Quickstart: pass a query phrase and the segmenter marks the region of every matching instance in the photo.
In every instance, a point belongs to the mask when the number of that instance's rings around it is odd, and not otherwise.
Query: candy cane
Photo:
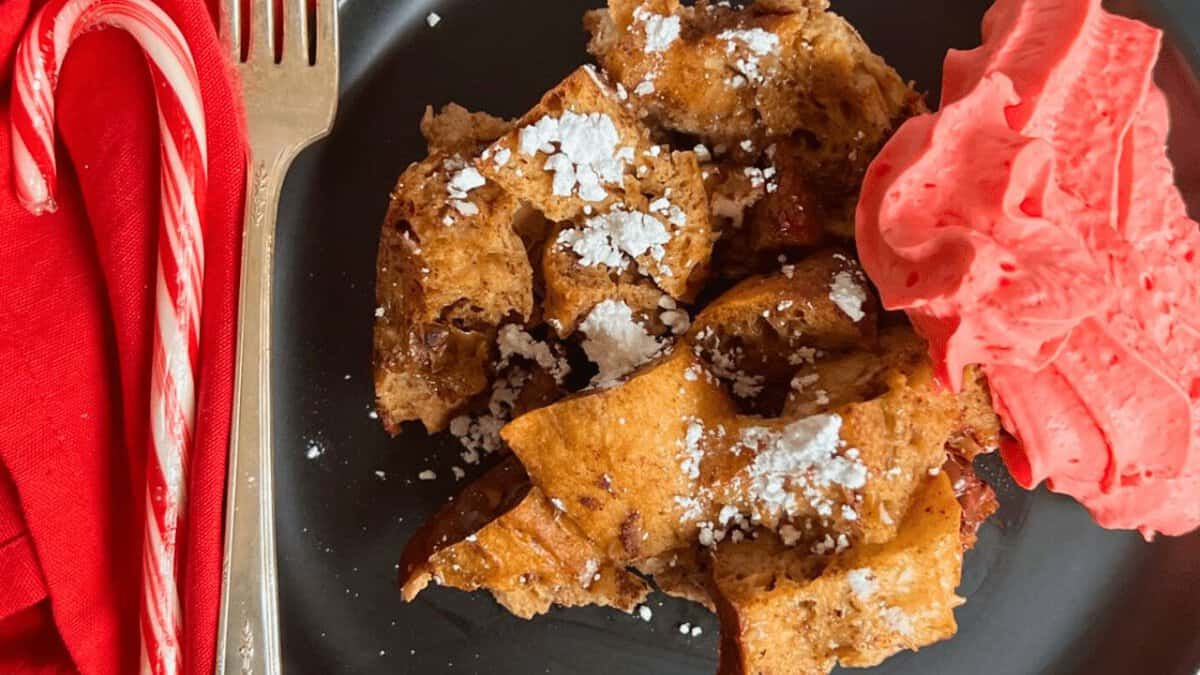
[[[182,620],[177,577],[177,533],[185,510],[188,457],[194,436],[195,380],[198,353],[204,255],[200,217],[204,211],[207,176],[206,134],[197,71],[186,41],[174,22],[151,0],[52,0],[35,16],[17,50],[12,96],[12,154],[17,195],[26,208],[36,214],[54,211],[57,170],[54,151],[55,91],[61,65],[72,42],[84,32],[103,27],[118,27],[133,36],[143,49],[155,88],[161,144],[160,202],[162,227],[158,242],[156,299],[150,394],[150,449],[148,453],[141,621],[142,673],[181,673],[180,637]]]

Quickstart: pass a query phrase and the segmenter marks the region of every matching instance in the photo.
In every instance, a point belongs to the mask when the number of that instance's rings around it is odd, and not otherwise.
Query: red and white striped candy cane
[[[118,27],[133,36],[144,51],[155,89],[160,135],[162,228],[158,240],[157,281],[150,395],[150,448],[147,454],[147,482],[141,616],[142,673],[181,673],[181,610],[177,577],[177,537],[185,509],[188,459],[194,436],[195,393],[204,264],[201,216],[204,211],[207,180],[206,133],[197,71],[189,47],[171,18],[150,0],[52,0],[35,16],[18,48],[12,90],[12,153],[17,194],[25,207],[36,214],[55,210],[56,161],[54,151],[55,93],[59,72],[71,43],[81,34],[102,27]]]

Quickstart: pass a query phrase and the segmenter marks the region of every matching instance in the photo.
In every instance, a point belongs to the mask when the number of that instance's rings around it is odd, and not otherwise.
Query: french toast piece
[[[825,390],[830,401],[809,415],[790,414],[775,420],[744,419],[739,432],[756,459],[730,477],[712,483],[713,502],[734,507],[773,530],[790,525],[791,537],[800,540],[810,531],[824,537],[813,550],[840,548],[858,541],[873,543],[886,541],[894,536],[899,515],[907,512],[914,489],[928,473],[937,471],[944,461],[946,448],[952,440],[977,430],[965,428],[966,420],[975,417],[970,408],[971,397],[955,396],[935,383],[928,359],[913,363],[899,362],[888,366],[880,376],[881,389],[866,392],[869,398],[856,398]],[[807,470],[821,473],[834,466],[837,473],[859,471],[860,480],[823,485],[798,480],[790,468],[774,473],[777,460],[787,467],[792,452],[808,452],[824,434],[837,430],[838,446],[826,460]],[[746,485],[770,484],[774,477],[782,480],[786,493],[795,495],[795,502],[775,512],[763,507],[763,494],[743,494]],[[884,352],[904,342],[885,335]],[[818,380],[807,385],[813,389],[835,386]],[[833,396],[854,400],[833,406]]]
[[[970,432],[953,439],[948,449],[954,455],[962,459],[968,465],[979,455],[996,451],[1000,443],[1000,430],[985,376],[977,366],[969,366],[963,373],[963,388],[959,395],[964,401],[964,413],[963,428]]]
[[[964,400],[936,386],[927,358],[913,365],[900,360],[881,371],[874,397],[821,408],[812,414],[771,419],[738,415],[731,396],[685,343],[669,356],[642,369],[619,386],[574,396],[521,416],[501,430],[501,435],[527,468],[534,483],[549,496],[562,501],[568,514],[611,560],[625,562],[647,559],[698,542],[710,546],[751,523],[782,531],[796,543],[808,532],[821,536],[815,549],[825,552],[857,542],[882,542],[892,537],[918,483],[943,464],[947,443],[963,433]],[[908,344],[900,338],[886,342],[885,347]],[[805,380],[814,388],[826,384]]]
[[[563,337],[572,332],[579,319],[601,300],[621,298],[638,311],[652,310],[663,291],[675,300],[691,301],[705,282],[714,236],[709,219],[707,199],[697,160],[693,152],[675,152],[650,140],[649,130],[624,109],[616,93],[593,68],[583,66],[553,89],[517,123],[517,127],[486,150],[477,163],[479,170],[518,199],[527,202],[557,224],[544,241],[540,255],[546,290],[543,314]]]
[[[751,277],[722,294],[696,317],[686,338],[716,376],[732,383],[735,395],[756,401],[753,412],[778,415],[796,367],[813,361],[818,352],[837,352],[874,346],[879,303],[855,260],[833,251],[816,254],[773,274]],[[856,295],[851,299],[837,294],[836,289]],[[844,310],[834,298],[848,304]]]
[[[401,560],[400,584],[405,601],[411,601],[431,582],[468,591],[486,589],[511,613],[525,619],[547,612],[552,605],[571,606],[596,605],[614,607],[630,613],[647,596],[649,588],[643,580],[608,561],[536,487],[531,487],[521,464],[511,456],[467,488],[415,534],[406,547]]]
[[[567,514],[610,560],[626,562],[649,557],[694,541],[696,525],[681,522],[676,497],[691,494],[695,481],[680,464],[690,457],[686,442],[689,419],[734,421],[734,407],[718,383],[702,376],[689,378],[685,373],[699,365],[691,350],[677,349],[669,356],[643,368],[617,387],[577,395],[521,416],[503,428],[500,434],[524,465],[534,482],[547,496],[561,501]]]
[[[819,359],[800,368],[793,379],[794,384],[784,407],[784,417],[802,417],[881,396],[893,386],[897,373],[909,383],[929,383],[929,390],[942,390],[941,386],[932,382],[932,367],[929,360],[927,344],[906,325],[891,325],[880,331],[877,348],[846,353],[829,359]],[[964,376],[963,389],[955,395],[956,409],[953,414],[955,432],[946,439],[945,451],[968,462],[982,452],[988,452],[998,447],[1000,427],[998,419],[992,407],[985,379],[977,368],[971,368]]]
[[[652,145],[648,129],[623,107],[616,92],[592,66],[581,66],[545,94],[540,101],[515,123],[511,131],[500,137],[482,153],[478,165],[480,172],[518,198],[531,204],[552,221],[566,221],[585,214],[585,209],[598,213],[624,200],[625,177],[633,175]],[[573,164],[572,169],[584,168],[582,181],[578,171],[554,168],[559,161]],[[550,161],[553,155],[564,159]],[[568,129],[561,128],[565,118]]]
[[[528,318],[532,312],[532,271],[522,240],[512,229],[519,202],[479,176],[457,152],[477,152],[492,134],[507,130],[507,123],[483,114],[471,114],[458,107],[450,107],[435,117],[428,110],[422,125],[432,147],[427,159],[410,165],[397,181],[382,229],[378,256],[376,294],[378,307],[374,339],[376,407],[386,429],[395,436],[402,422],[419,418],[429,431],[440,431],[467,401],[487,388],[489,361],[498,323],[510,318]]]
[[[449,103],[435,114],[431,105],[427,107],[420,123],[420,130],[427,143],[429,153],[437,152],[465,157],[472,157],[478,154],[483,148],[508,132],[513,126],[513,122],[496,117],[484,112],[473,112],[455,103]]]
[[[856,507],[863,527],[862,539],[872,542],[884,541],[895,529],[888,527],[897,514],[907,512],[910,493],[925,474],[938,471],[944,462],[946,452],[960,445],[995,447],[1000,425],[990,403],[985,384],[980,377],[965,377],[963,390],[955,395],[936,383],[926,344],[907,325],[889,326],[880,333],[878,350],[871,352],[855,352],[802,367],[794,377],[795,388],[784,409],[784,417],[805,417],[836,409],[843,418],[843,438],[848,445],[862,449],[865,458],[891,447],[886,459],[871,465],[871,476]]]
[[[815,570],[803,551],[783,546],[777,537],[768,533],[755,540],[721,546],[714,557],[711,586],[721,624],[720,675],[804,675],[828,673],[834,666],[869,667],[904,649],[914,650],[951,636],[958,630],[952,610],[963,601],[954,593],[961,577],[962,552],[959,536],[960,509],[948,479],[941,475],[925,480],[894,539],[885,543],[855,547],[833,558],[823,570]]]
[[[653,124],[697,136],[712,146],[729,146],[735,154],[745,141],[758,150],[788,138],[795,145],[787,152],[805,179],[798,186],[787,180],[786,198],[764,207],[764,215],[778,215],[794,196],[806,206],[823,206],[803,218],[794,210],[787,221],[757,220],[759,226],[786,224],[787,228],[772,233],[768,228],[755,235],[800,244],[815,243],[818,223],[843,236],[852,236],[852,208],[867,164],[901,121],[924,109],[920,97],[881,58],[872,53],[855,29],[821,2],[756,2],[741,10],[711,2],[688,7],[675,0],[610,0],[608,8],[587,13],[584,24],[592,36],[588,49],[608,74],[632,93],[632,105]],[[658,26],[678,20],[677,38],[667,41]]]
[[[720,556],[725,569],[744,569],[748,567],[762,567],[765,560],[776,559],[779,552],[786,551],[783,568],[790,567],[795,579],[812,578],[830,559],[817,554],[806,556],[796,553],[795,546],[785,546],[778,537],[768,533],[759,545],[723,546],[716,551],[705,549],[698,544],[665,552],[655,557],[634,562],[633,567],[642,574],[652,576],[655,584],[663,593],[697,603],[716,613],[717,609],[712,597],[709,584],[714,556]],[[981,525],[999,508],[994,491],[977,477],[970,464],[952,451],[943,466],[943,472],[948,477],[961,510],[959,538],[964,553],[975,546]],[[799,532],[800,540],[805,546],[800,551],[811,551],[812,545],[817,543],[817,532]],[[744,541],[749,535],[742,534],[734,537],[733,541]],[[762,557],[759,561],[752,560],[756,556]],[[738,561],[739,556],[750,559]]]
[[[675,0],[610,0],[608,8],[586,13],[584,23],[592,38],[587,48],[605,71],[633,95],[632,99],[655,123],[720,144],[736,145],[748,139],[763,147],[767,138],[782,138],[800,131],[846,148],[871,148],[886,137],[917,99],[917,95],[881,58],[873,53],[852,25],[819,2],[755,3],[741,9],[705,2],[690,8]],[[664,20],[678,19],[680,28],[675,39],[647,42],[647,28]]]
[[[853,228],[853,211],[862,174],[846,174],[847,157],[828,168],[813,165],[808,140],[801,137],[789,137],[773,142],[756,165],[748,165],[728,157],[704,166],[713,226],[722,234],[713,250],[714,269],[719,278],[736,281],[778,267],[779,257],[813,250],[830,242],[828,231],[849,234]]]
[[[542,269],[545,281],[544,317],[564,336],[570,334],[589,311],[604,299],[621,299],[638,312],[653,313],[664,294],[685,304],[694,300],[707,278],[714,236],[708,217],[707,199],[694,153],[672,152],[644,160],[648,171],[642,179],[626,178],[629,188],[622,203],[613,210],[563,223],[546,241],[542,254]],[[649,216],[658,222],[661,245],[633,258],[621,252],[619,267],[584,258],[578,251],[590,251],[593,243],[615,251],[631,245],[618,245],[617,241],[636,241],[641,235],[632,223]],[[610,236],[596,235],[600,230],[611,232]]]

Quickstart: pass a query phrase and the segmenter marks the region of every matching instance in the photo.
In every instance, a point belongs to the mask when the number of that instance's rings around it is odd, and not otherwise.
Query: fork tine
[[[290,63],[308,65],[308,45],[307,0],[283,0],[282,5],[283,39],[282,62]]]
[[[234,63],[241,62],[240,6],[242,0],[225,0],[221,4],[219,10],[219,38],[223,41],[223,45],[229,52]]]
[[[249,17],[250,36],[248,61],[272,63],[274,59],[272,20],[272,0],[247,0],[250,8]]]
[[[338,31],[337,0],[315,0],[316,8],[316,38],[315,63],[319,65],[337,68],[338,42]]]

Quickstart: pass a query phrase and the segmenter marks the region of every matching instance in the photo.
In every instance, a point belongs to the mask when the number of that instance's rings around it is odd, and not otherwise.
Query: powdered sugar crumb
[[[661,261],[665,254],[663,245],[670,241],[670,235],[661,221],[652,215],[638,211],[631,211],[618,207],[605,214],[586,219],[581,229],[572,228],[564,229],[556,240],[579,256],[581,264],[587,266],[603,265],[613,269],[623,269],[628,265],[629,259],[648,256],[656,261]]]
[[[690,317],[686,311],[677,309],[664,310],[660,315],[660,320],[671,330],[674,335],[681,335],[689,330],[691,323]]]
[[[749,427],[742,430],[741,443],[755,450],[756,456],[749,469],[749,493],[760,509],[764,518],[777,518],[784,514],[793,515],[798,511],[797,493],[802,494],[812,508],[823,516],[832,515],[833,503],[827,493],[832,486],[853,490],[862,488],[866,484],[867,470],[859,459],[838,454],[842,444],[839,435],[842,423],[841,417],[835,414],[820,414],[798,420],[778,430],[761,427]]]
[[[830,288],[829,298],[853,321],[857,322],[866,317],[862,307],[867,298],[865,289],[860,285],[851,272],[845,271],[839,271],[835,276]]]
[[[458,439],[465,449],[459,456],[467,464],[475,464],[479,462],[480,452],[489,453],[497,450],[503,445],[498,432],[512,416],[512,411],[521,390],[531,377],[525,369],[518,367],[511,367],[507,374],[496,378],[493,382],[487,413],[477,416],[461,415],[452,419],[449,424],[449,432]]]
[[[534,362],[554,378],[560,384],[570,372],[570,367],[566,360],[556,355],[547,343],[535,340],[531,335],[517,324],[507,324],[500,329],[497,340],[501,358],[497,368],[503,370],[509,363],[512,356],[518,356]]]
[[[802,533],[790,524],[784,524],[779,528],[778,533],[783,544],[789,547],[794,546],[799,542],[802,537]]]
[[[459,213],[464,216],[472,216],[480,214],[477,206],[468,200],[468,194],[473,190],[486,184],[486,180],[474,167],[466,165],[460,156],[455,156],[444,161],[443,165],[446,170],[453,172],[447,184],[447,191],[451,200],[450,205]]]
[[[859,600],[867,600],[874,595],[876,588],[876,583],[872,571],[868,568],[858,568],[847,571],[847,580],[851,591]]]
[[[766,77],[762,70],[760,60],[764,57],[778,52],[780,48],[779,37],[758,27],[750,29],[727,29],[718,34],[718,39],[726,41],[726,51],[730,54],[737,52],[739,42],[744,48],[743,55],[736,58],[732,67],[739,72],[727,82],[734,88],[742,88],[748,83],[763,83]]]
[[[913,627],[910,617],[897,607],[887,607],[882,610],[881,615],[887,625],[893,630],[903,635],[911,635],[913,631]]]
[[[593,582],[599,578],[599,562],[595,559],[589,559],[585,561],[584,568],[579,572],[578,580],[581,587],[586,590],[590,587]]]
[[[638,7],[633,14],[634,20],[642,23],[645,30],[646,37],[644,49],[645,53],[663,53],[679,37],[681,28],[679,16],[667,16],[651,12],[644,7]]]
[[[683,457],[681,468],[684,474],[692,481],[698,480],[700,476],[700,468],[704,455],[701,443],[704,433],[704,424],[698,419],[693,418],[686,421],[684,438],[679,442]]]
[[[632,310],[625,302],[611,299],[599,303],[580,324],[580,329],[586,336],[582,346],[589,359],[598,365],[599,371],[592,381],[595,386],[612,386],[622,377],[658,355],[662,345],[656,338],[647,333],[643,326],[634,320]]]
[[[604,200],[608,194],[603,185],[619,184],[623,174],[627,153],[619,152],[620,135],[611,117],[601,113],[580,114],[566,110],[560,117],[546,116],[518,131],[519,153],[533,157],[539,152],[549,155],[543,168],[553,172],[552,191],[555,196],[571,196],[576,193],[583,201],[596,202]]]

